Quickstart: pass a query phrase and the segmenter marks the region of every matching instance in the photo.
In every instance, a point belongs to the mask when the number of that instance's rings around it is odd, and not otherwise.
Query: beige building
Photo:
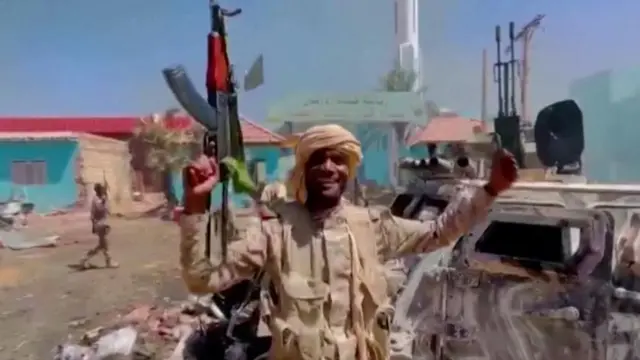
[[[93,186],[97,183],[107,183],[113,212],[124,212],[132,206],[130,158],[128,147],[125,141],[83,133],[57,132],[0,132],[0,203],[14,197],[34,205],[34,211],[40,213],[48,213],[71,208],[87,207],[93,195]]]
[[[79,168],[77,174],[78,195],[78,200],[83,202],[86,207],[93,195],[93,186],[97,183],[107,183],[108,191],[112,212],[126,212],[132,203],[132,171],[130,165],[130,155],[127,142],[105,137],[87,134],[76,134],[78,146],[78,156]],[[89,196],[80,196],[86,194]]]

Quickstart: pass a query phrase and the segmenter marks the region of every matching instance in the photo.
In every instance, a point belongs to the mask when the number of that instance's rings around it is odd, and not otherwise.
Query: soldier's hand
[[[492,160],[492,164],[489,182],[487,185],[490,190],[497,195],[510,188],[517,179],[518,173],[518,169],[516,161],[512,154],[510,154],[507,150],[499,149],[493,154]]]

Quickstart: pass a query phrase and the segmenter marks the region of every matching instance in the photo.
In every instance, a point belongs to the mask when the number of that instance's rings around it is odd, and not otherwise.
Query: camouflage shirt
[[[382,264],[391,259],[412,253],[427,252],[448,245],[486,214],[493,199],[480,188],[473,192],[463,191],[436,220],[422,222],[394,217],[387,211],[378,212],[348,204],[344,204],[322,220],[315,220],[301,203],[282,201],[278,206],[279,219],[271,219],[249,229],[243,239],[230,244],[227,261],[215,268],[200,252],[195,242],[182,240],[181,245],[182,273],[189,290],[195,293],[216,293],[250,277],[265,268],[280,298],[271,311],[274,322],[271,330],[274,337],[272,351],[281,355],[277,358],[299,358],[287,347],[288,341],[282,337],[288,332],[295,334],[297,342],[309,341],[313,343],[298,346],[318,353],[311,358],[326,357],[331,358],[337,353],[340,359],[355,359],[356,348],[362,349],[361,339],[370,337],[358,334],[371,333],[377,311],[388,301],[388,289]],[[318,331],[332,335],[318,346],[318,336],[305,337]]]
[[[98,196],[95,196],[92,201],[91,208],[91,219],[94,224],[102,223],[106,222],[107,217],[109,212],[108,203],[106,197],[102,198]]]

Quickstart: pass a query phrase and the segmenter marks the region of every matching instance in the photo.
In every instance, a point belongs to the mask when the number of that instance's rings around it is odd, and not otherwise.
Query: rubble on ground
[[[119,316],[109,324],[88,330],[81,337],[77,343],[70,342],[58,346],[54,351],[54,360],[96,360],[119,359],[144,360],[185,360],[183,353],[187,340],[194,330],[205,327],[217,321],[214,317],[210,308],[206,306],[207,302],[197,298],[191,298],[187,301],[164,307],[148,305],[139,305],[123,316]],[[69,328],[80,327],[86,324],[81,320],[76,320],[69,324]]]
[[[55,235],[40,237],[29,235],[19,231],[10,231],[0,230],[0,248],[7,248],[13,250],[23,250],[35,248],[56,247],[60,236]]]

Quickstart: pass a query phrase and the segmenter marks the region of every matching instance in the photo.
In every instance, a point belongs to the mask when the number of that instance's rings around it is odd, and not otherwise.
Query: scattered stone
[[[69,327],[72,328],[77,328],[81,327],[85,325],[89,322],[89,319],[85,318],[84,319],[80,319],[74,320],[69,323]]]
[[[202,314],[206,314],[213,317],[217,318],[221,320],[226,320],[224,313],[222,312],[212,300],[211,296],[207,296],[197,297],[194,295],[190,295],[188,300],[181,304],[182,312],[187,314],[196,316]]]
[[[136,347],[133,352],[132,356],[132,360],[152,360],[157,359],[157,350],[154,348],[150,346],[136,346]]]
[[[181,313],[178,318],[178,323],[181,324],[187,324],[191,325],[197,323],[199,319],[199,318],[204,317],[209,318],[211,318],[206,315],[205,314],[199,316],[201,317],[196,317]]]
[[[95,353],[91,348],[85,346],[81,346],[72,344],[65,344],[63,345],[59,345],[54,351],[54,355],[53,360],[96,360]]]
[[[85,344],[91,344],[98,340],[103,333],[104,335],[104,327],[98,327],[85,332],[82,338],[82,342]]]
[[[101,360],[108,355],[118,359],[123,356],[127,359],[146,360],[167,359],[171,353],[171,360],[183,360],[184,344],[196,328],[213,323],[220,320],[211,314],[210,304],[203,304],[198,301],[189,301],[183,304],[167,302],[170,306],[163,308],[146,305],[138,305],[123,316],[118,317],[109,324],[91,329],[84,334],[79,345],[65,344],[58,347],[56,354],[58,360]],[[70,328],[75,328],[83,326],[90,322],[85,317],[68,323]]]
[[[169,309],[164,311],[161,317],[162,324],[169,327],[173,327],[179,324],[182,311],[180,308],[171,308]]]
[[[169,327],[165,326],[160,326],[160,327],[157,331],[157,333],[161,336],[165,338],[171,338],[173,334],[173,329]]]
[[[115,356],[119,355],[124,356],[129,356],[132,352],[138,336],[138,332],[133,327],[129,326],[109,333],[100,337],[94,345],[98,359],[104,359],[111,356]]]
[[[191,328],[187,328],[182,334],[179,339],[180,339],[176,347],[173,352],[169,358],[169,360],[184,360],[184,354],[186,345],[189,338],[193,332],[194,330]]]
[[[122,322],[130,324],[139,324],[143,323],[147,321],[151,315],[151,310],[152,312],[153,307],[146,305],[137,307],[122,318]]]

